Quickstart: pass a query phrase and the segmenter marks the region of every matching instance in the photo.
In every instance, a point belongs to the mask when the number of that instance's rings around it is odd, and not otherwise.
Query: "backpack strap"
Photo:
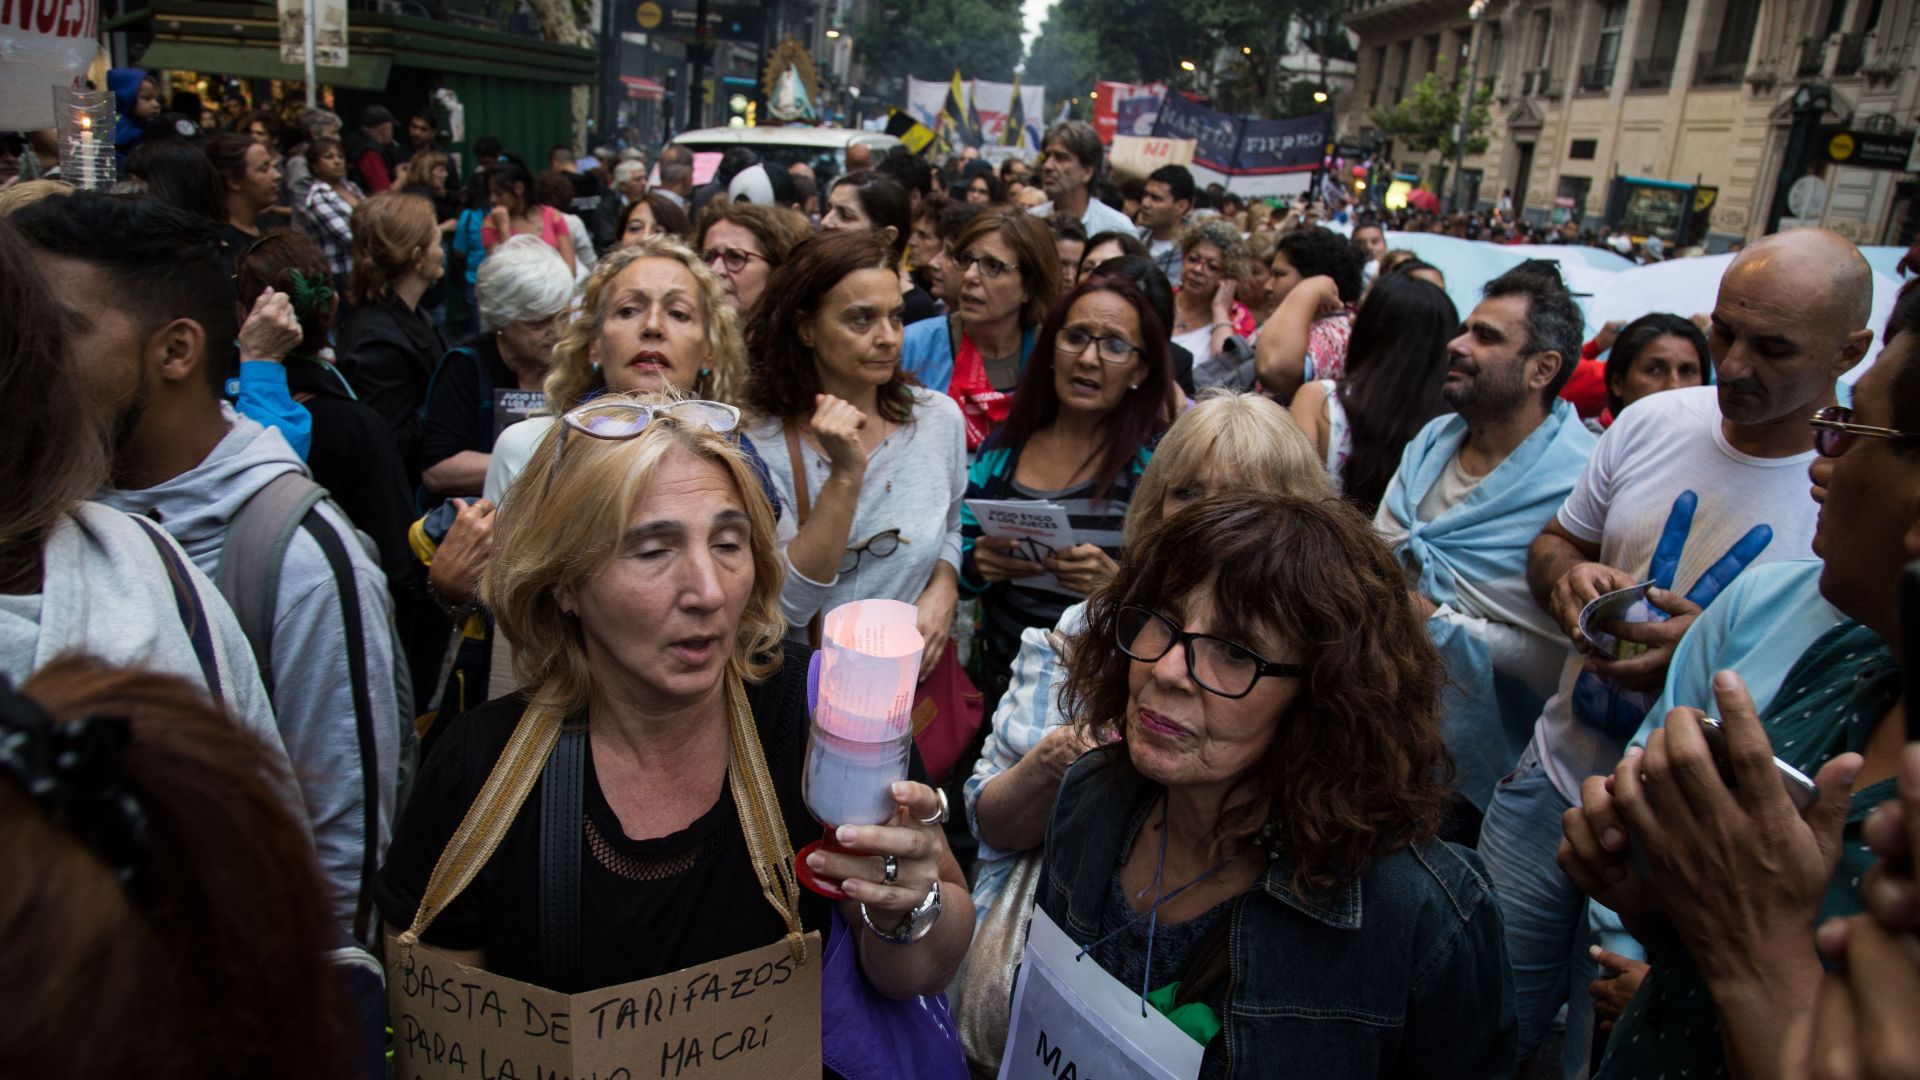
[[[372,910],[371,886],[378,866],[379,764],[366,651],[366,641],[357,578],[346,546],[335,529],[309,506],[301,524],[322,550],[328,562],[339,595],[353,698],[363,786],[363,837],[362,870],[356,905],[354,932],[357,940],[368,941]]]
[[[281,474],[250,497],[231,521],[214,581],[236,615],[253,651],[266,689],[271,697],[274,686],[271,644],[280,572],[290,540],[310,510],[327,493],[300,471]]]
[[[538,942],[542,986],[571,990],[579,985],[581,942],[580,913],[584,785],[587,742],[585,725],[564,725],[543,770],[539,852]]]
[[[224,702],[224,691],[208,616],[183,560],[161,528],[142,517],[129,514],[155,548],[165,568],[182,625],[188,636],[208,690],[216,702]]]

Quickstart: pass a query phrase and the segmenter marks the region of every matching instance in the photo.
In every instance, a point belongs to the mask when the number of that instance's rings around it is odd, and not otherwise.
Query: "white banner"
[[[906,108],[913,118],[931,129],[938,130],[939,118],[949,87],[949,81],[924,81],[909,77]]]
[[[315,16],[314,41],[316,66],[343,68],[348,66],[347,25],[348,21],[346,0],[311,0]],[[307,0],[278,0],[278,17],[280,36],[280,54],[282,62],[293,65],[304,65],[304,20]]]
[[[1000,145],[1012,100],[1013,84],[976,80],[962,80],[962,113],[971,104],[979,115],[985,146]],[[950,81],[928,81],[908,78],[906,109],[916,120],[937,131],[939,117],[949,91]],[[1020,89],[1025,122],[1022,137],[1016,147],[1036,151],[1046,124],[1046,94],[1044,85],[1034,86],[1023,85]]]

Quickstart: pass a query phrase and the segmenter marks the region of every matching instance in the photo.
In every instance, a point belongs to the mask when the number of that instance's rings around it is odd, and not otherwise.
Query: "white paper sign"
[[[1011,556],[1038,563],[1048,556],[1064,552],[1075,545],[1072,529],[1065,509],[1057,504],[1035,500],[992,500],[970,499],[965,501],[986,536],[1017,541]],[[1022,585],[1072,595],[1079,595],[1062,585],[1052,573],[1042,574],[1016,579]]]
[[[313,0],[315,57],[316,67],[348,67],[348,46],[347,35],[348,17],[346,0]],[[306,0],[279,0],[280,57],[285,64],[299,65],[304,63],[304,25]]]
[[[1091,956],[1075,959],[1081,948],[1037,906],[1033,910],[1025,958],[1016,984],[1006,1050],[998,1080],[1058,1080],[1069,1075],[1095,1080],[1196,1080],[1205,1049],[1151,1006],[1142,1017],[1139,988],[1128,988],[1104,971]]]

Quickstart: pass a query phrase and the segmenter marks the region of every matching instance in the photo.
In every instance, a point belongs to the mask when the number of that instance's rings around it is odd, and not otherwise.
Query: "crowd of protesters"
[[[784,169],[735,150],[698,186],[688,151],[445,148],[435,110],[300,113],[162,111],[153,78],[119,68],[123,191],[75,192],[44,171],[0,190],[0,382],[16,406],[0,449],[0,808],[3,1061],[28,1076],[376,1075],[339,955],[420,942],[471,966],[570,993],[651,977],[817,930],[871,1002],[825,1013],[823,1046],[879,1047],[896,1076],[994,1075],[1003,1056],[1028,913],[1044,912],[1101,968],[1204,1047],[1199,1076],[1914,1076],[1920,1057],[1920,742],[1909,742],[1903,568],[1920,550],[1920,289],[1870,325],[1874,275],[1851,242],[1810,228],[1755,239],[1727,267],[1711,312],[1650,312],[1593,336],[1554,261],[1523,261],[1458,310],[1437,268],[1388,245],[1388,229],[1501,242],[1615,242],[1526,224],[1506,203],[1458,215],[1256,200],[1200,188],[1183,166],[1115,178],[1090,124],[1055,124],[1035,163],[870,152]],[[923,643],[920,692],[940,705],[879,825],[843,826],[802,872],[841,882],[838,900],[793,886],[794,846],[818,831],[806,789],[809,654],[834,609],[862,599],[908,604]],[[1063,512],[1073,541],[1057,548],[993,533],[977,500],[1029,500]],[[441,894],[441,868],[518,768],[521,795],[456,897]],[[551,852],[553,813],[572,814],[572,864]],[[568,933],[552,933],[552,887],[579,905]]]

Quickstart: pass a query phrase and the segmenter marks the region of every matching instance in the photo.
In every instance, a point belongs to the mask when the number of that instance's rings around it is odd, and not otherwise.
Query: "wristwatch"
[[[912,944],[921,940],[929,934],[937,922],[941,911],[941,884],[937,879],[927,896],[908,913],[898,927],[891,932],[880,929],[872,920],[864,902],[860,906],[861,916],[867,930],[880,939],[896,945]]]

